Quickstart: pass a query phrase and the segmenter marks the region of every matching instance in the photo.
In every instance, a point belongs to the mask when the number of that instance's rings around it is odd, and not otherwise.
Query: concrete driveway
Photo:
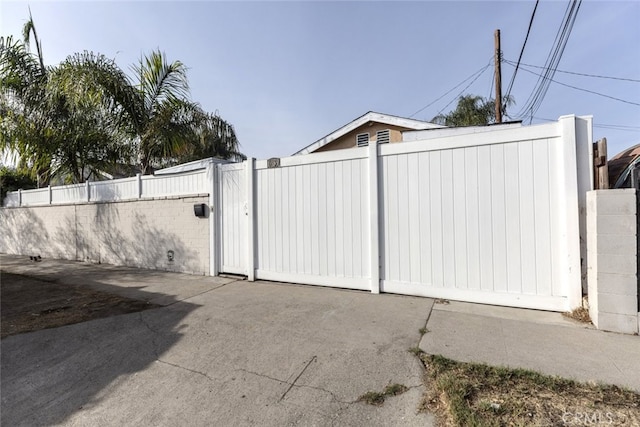
[[[424,327],[433,303],[431,299],[366,293],[316,287],[204,277],[48,260],[32,265],[22,258],[2,256],[2,267],[7,271],[64,280],[162,304],[161,308],[14,336],[2,340],[1,421],[3,425],[249,425],[432,425],[433,416],[416,412],[423,393],[422,367],[418,359],[406,350],[419,344],[420,328]],[[356,400],[366,391],[380,391],[393,382],[410,387],[406,393],[390,398],[379,408]]]

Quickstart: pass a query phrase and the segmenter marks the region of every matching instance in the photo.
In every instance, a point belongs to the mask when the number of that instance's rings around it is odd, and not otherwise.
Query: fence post
[[[48,204],[51,205],[52,203],[52,189],[51,185],[48,185],[48,200],[49,198]]]
[[[607,141],[605,137],[592,144],[593,146],[594,179],[594,189],[608,189],[610,184],[608,180],[607,146]]]
[[[90,202],[90,182],[88,180],[85,182],[86,196],[86,202]]]
[[[369,173],[369,209],[370,213],[369,217],[370,225],[370,271],[371,279],[370,284],[371,292],[375,294],[380,293],[380,268],[379,245],[379,211],[378,158],[378,146],[377,141],[370,141],[368,149]]]
[[[141,174],[139,173],[136,174],[137,184],[137,198],[141,198],[142,196],[142,183]]]
[[[561,163],[560,168],[564,183],[562,202],[563,208],[561,214],[564,218],[562,229],[564,239],[562,252],[566,254],[564,258],[562,267],[565,277],[565,291],[568,298],[569,311],[582,305],[582,279],[581,264],[580,219],[579,207],[578,164],[576,145],[576,116],[560,116],[559,123],[561,134]]]
[[[22,189],[18,189],[18,197],[19,195],[18,206],[21,207],[22,205]]]
[[[218,269],[218,245],[219,245],[217,229],[218,219],[218,212],[217,179],[218,169],[217,164],[212,162],[207,168],[207,176],[209,179],[209,219],[210,257],[209,262],[210,276],[217,276],[219,272]]]
[[[255,158],[248,158],[246,161],[246,173],[247,221],[246,229],[247,235],[247,252],[246,256],[247,270],[248,274],[247,275],[248,281],[255,281],[255,248],[254,250],[255,240],[254,213],[254,170]]]

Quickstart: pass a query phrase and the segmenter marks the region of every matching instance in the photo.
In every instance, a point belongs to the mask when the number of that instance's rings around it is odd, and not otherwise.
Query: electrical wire
[[[581,5],[581,0],[577,2],[573,0],[569,14],[570,15],[563,29],[562,37],[563,35],[561,46],[558,51],[558,55],[553,59],[552,66],[548,73],[549,81],[544,85],[544,89],[537,99],[530,114],[535,114],[541,105],[550,85],[550,83],[555,74],[555,70],[561,59],[577,16],[577,13]]]
[[[592,127],[607,129],[623,131],[634,132],[640,132],[640,126],[620,125],[614,124],[594,123]],[[534,116],[533,118],[537,120],[545,121],[550,122],[554,122],[558,119],[553,119],[541,117]]]
[[[593,126],[599,128],[621,131],[638,133],[640,132],[640,128],[629,127],[625,126],[620,127],[613,125],[598,124],[594,124]]]
[[[640,103],[635,102],[626,100],[609,95],[582,88],[564,83],[549,78],[541,75],[525,68],[521,68],[527,72],[539,76],[554,83],[577,90],[593,94],[628,104],[640,106]],[[510,62],[509,65],[513,65]]]
[[[460,93],[459,93],[448,103],[439,111],[437,115],[440,115],[450,104],[456,100],[478,79],[491,65],[492,64],[488,64],[468,85],[464,87]]]
[[[542,104],[558,65],[562,57],[582,2],[582,0],[571,0],[566,8],[562,23],[557,32],[552,48],[549,53],[545,62],[543,75],[540,75],[533,91],[527,100],[524,106],[516,116],[519,117],[525,117],[528,113],[532,117]]]
[[[508,86],[506,98],[509,99],[514,82],[518,71],[519,65],[523,55],[528,39],[531,30],[535,15],[539,2],[539,0],[536,1],[530,20],[525,39],[522,46],[517,63],[515,70]]]
[[[556,33],[554,41],[545,61],[545,75],[552,67],[549,65],[556,59],[561,43],[562,36],[566,31],[566,26],[569,21],[570,13],[573,9],[574,3],[570,0],[565,11],[561,24]],[[530,95],[521,111],[518,115],[525,114],[528,112],[533,116],[533,106],[539,97],[545,90],[544,86],[546,82],[541,75],[537,81],[534,89]]]
[[[409,119],[413,117],[435,103],[440,100],[453,91],[472,78],[476,75],[476,79],[472,80],[475,81],[479,77],[478,73],[482,74],[491,64],[490,63],[476,71],[466,78],[461,82],[455,86],[433,101],[418,110],[409,116]]]
[[[640,83],[640,79],[625,78],[619,77],[610,76],[598,75],[583,73],[569,71],[556,69],[555,72],[575,75],[596,78],[616,80],[633,82]],[[542,69],[545,67],[533,65],[530,64],[520,63],[521,66]],[[515,62],[505,59],[502,61],[511,65],[515,64]]]

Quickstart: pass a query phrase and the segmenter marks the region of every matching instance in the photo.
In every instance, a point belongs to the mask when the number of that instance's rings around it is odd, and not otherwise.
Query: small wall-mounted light
[[[205,206],[207,206],[203,203],[199,204],[194,204],[194,213],[196,217],[205,217],[206,215],[206,210]]]
[[[168,250],[167,253],[167,258],[169,262],[173,262],[174,260],[174,251],[172,250]]]

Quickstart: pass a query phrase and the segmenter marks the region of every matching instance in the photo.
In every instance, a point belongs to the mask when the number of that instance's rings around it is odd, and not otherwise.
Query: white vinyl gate
[[[581,297],[580,210],[582,189],[589,189],[589,166],[580,166],[588,156],[591,120],[567,116],[557,123],[416,141],[318,153],[279,159],[279,163],[250,160],[241,164],[219,166],[220,241],[220,270],[260,279],[330,286],[560,311],[579,306]],[[588,151],[577,155],[576,148]]]
[[[247,266],[246,262],[247,254],[247,209],[248,209],[245,172],[244,164],[223,164],[218,166],[218,194],[220,210],[219,217],[219,233],[222,243],[219,256],[221,272],[247,275]]]

